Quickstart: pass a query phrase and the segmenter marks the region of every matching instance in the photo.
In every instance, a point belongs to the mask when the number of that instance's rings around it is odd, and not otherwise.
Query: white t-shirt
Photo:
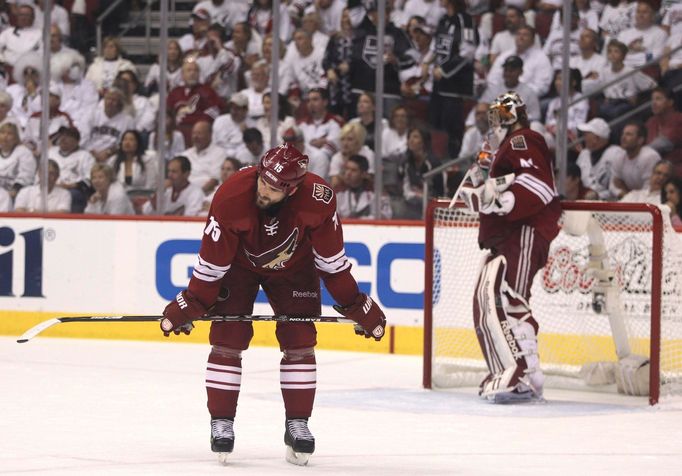
[[[609,187],[611,179],[613,163],[615,159],[623,156],[623,149],[616,145],[610,145],[605,150],[597,162],[592,165],[591,152],[585,147],[578,156],[576,163],[581,171],[581,180],[584,186],[593,190],[598,194],[600,199],[604,200],[608,200],[615,197],[611,195]]]
[[[561,69],[563,54],[565,47],[563,43],[563,29],[556,29],[551,31],[545,42],[543,51],[551,61],[552,67],[554,70]],[[569,54],[571,59],[580,55],[579,40],[581,30],[577,29],[570,32],[570,50]]]
[[[243,144],[243,129],[253,127],[253,121],[248,118],[245,121],[244,128],[233,120],[230,114],[224,114],[215,119],[212,129],[212,144],[220,147],[227,151],[228,154],[234,154],[237,149]],[[266,136],[263,141],[267,141]]]
[[[661,26],[665,26],[670,28],[670,34],[682,34],[682,3],[676,2],[678,3],[669,4],[665,9],[665,13],[661,22]],[[677,44],[680,45],[679,41]]]
[[[506,51],[513,50],[515,49],[515,35],[508,30],[500,30],[493,37],[489,51],[491,55],[498,55]],[[540,41],[539,35],[535,35],[535,47],[539,48],[543,47]]]
[[[608,62],[602,55],[595,53],[590,58],[585,58],[581,55],[573,56],[570,59],[570,67],[578,69],[582,76],[582,89],[583,93],[587,93],[599,87],[604,70],[609,67]],[[593,79],[586,79],[586,77],[592,73],[596,73],[597,77]]]
[[[338,151],[331,159],[329,171],[329,176],[333,177],[341,173],[345,162],[343,155]],[[375,158],[374,153],[370,148],[364,145],[357,154],[363,156],[367,159],[369,164],[368,173],[371,174],[375,174],[374,162]]]
[[[666,47],[668,47],[671,51],[675,48],[682,44],[682,32],[678,32],[671,35],[666,42]],[[671,55],[669,61],[669,68],[674,69],[682,67],[682,49],[681,49]]]
[[[657,83],[650,77],[640,72],[638,72],[606,88],[603,92],[604,96],[609,99],[627,99],[635,96],[641,92],[647,91],[656,87]],[[618,77],[630,72],[633,69],[625,65],[622,70],[614,73],[610,66],[603,70],[602,84],[607,83]]]
[[[182,154],[189,159],[191,166],[191,173],[188,181],[202,188],[209,180],[214,179],[220,182],[220,169],[227,155],[224,149],[218,146],[211,144],[206,148],[198,152],[195,146],[185,150]]]
[[[494,62],[488,75],[488,83],[504,84],[502,63],[510,56],[517,55],[524,61],[523,73],[520,78],[520,82],[525,83],[540,97],[544,96],[549,90],[553,79],[553,71],[551,63],[548,57],[540,49],[533,47],[520,54],[517,53],[516,48],[507,51],[499,55]]]
[[[661,190],[651,191],[648,186],[643,189],[636,190],[632,190],[623,196],[619,201],[621,202],[644,203],[648,203],[657,205],[661,204]]]
[[[37,184],[31,186],[22,188],[17,194],[14,205],[15,209],[24,209],[29,212],[41,211],[42,206],[41,193],[41,186]],[[57,212],[68,213],[71,209],[71,194],[65,189],[57,185],[55,185],[47,197],[47,212],[52,213]]]
[[[190,183],[178,193],[174,191],[172,187],[167,187],[164,192],[163,203],[164,215],[200,216],[205,196],[202,189],[198,186]],[[146,202],[142,208],[143,215],[153,215],[157,212],[150,202]]]
[[[0,188],[0,213],[10,212],[12,209],[12,200],[10,196],[8,191],[3,188]]]
[[[634,16],[636,8],[636,2],[629,2],[622,0],[620,4],[614,7],[609,4],[605,6],[600,18],[599,27],[606,33],[608,37],[605,42],[605,48],[610,38],[615,38],[623,31],[629,28],[633,25]]]
[[[0,52],[3,56],[6,64],[14,65],[21,56],[31,51],[36,52],[42,51],[42,30],[34,27],[25,28],[19,29],[10,27],[0,33]]]
[[[135,214],[133,207],[122,185],[117,182],[112,182],[109,187],[106,201],[98,200],[94,202],[89,201],[84,211],[87,214],[100,214],[111,215],[124,214],[131,215]]]
[[[589,111],[589,100],[583,100],[569,107],[568,112],[567,125],[568,129],[575,132],[577,130],[577,126],[586,122]],[[545,126],[557,126],[557,115],[559,114],[561,106],[561,97],[555,97],[550,102],[547,108]],[[581,93],[575,92],[571,98],[572,101],[582,96]]]
[[[122,134],[127,130],[135,128],[134,118],[129,113],[121,112],[112,117],[108,117],[105,113],[103,99],[96,108],[88,140],[81,142],[85,149],[99,151],[112,147],[117,147]]]
[[[635,28],[631,28],[621,32],[618,36],[618,40],[628,46],[634,41],[641,41],[644,51],[640,52],[636,52],[630,49],[624,60],[625,65],[634,68],[642,66],[653,59],[658,57],[662,54],[668,35],[663,29],[656,25],[654,25],[644,30]]]
[[[303,133],[306,144],[306,146],[319,151],[325,155],[329,160],[338,149],[340,144],[340,136],[341,128],[338,122],[332,118],[328,117],[318,121],[312,119],[309,121],[297,124]],[[310,143],[313,139],[325,138],[327,143],[321,147],[313,147]]]
[[[637,190],[647,186],[654,167],[657,162],[661,160],[661,157],[657,151],[650,147],[645,145],[641,149],[638,155],[630,160],[625,151],[621,148],[622,153],[614,159],[612,167],[612,179],[610,187],[613,195],[618,196],[619,190],[612,181],[615,179],[621,179],[629,190]]]
[[[22,145],[17,145],[7,157],[0,153],[0,187],[9,190],[13,184],[17,183],[23,186],[31,185],[34,183],[37,166],[37,162],[29,149]]]
[[[407,131],[401,135],[393,128],[388,127],[383,129],[382,136],[382,157],[397,156],[406,152],[407,148]]]
[[[437,26],[440,19],[446,12],[445,8],[441,7],[441,0],[432,0],[428,1],[424,0],[407,0],[404,5],[403,10],[408,19],[414,16],[420,16],[425,19],[426,23],[434,28]]]
[[[126,191],[143,189],[150,190],[155,190],[158,182],[158,165],[155,160],[156,154],[143,154],[142,159],[144,166],[144,171],[137,159],[133,163],[130,183],[126,183],[125,172],[125,165],[123,162],[119,165],[119,169],[115,179],[123,186]],[[108,163],[115,171],[115,164],[117,156],[113,156]]]
[[[78,149],[70,154],[64,155],[60,150],[58,146],[54,146],[49,149],[48,154],[49,159],[56,161],[60,168],[60,174],[58,183],[69,184],[69,185],[77,183],[81,181],[90,181],[90,170],[96,161],[89,151],[82,149]]]

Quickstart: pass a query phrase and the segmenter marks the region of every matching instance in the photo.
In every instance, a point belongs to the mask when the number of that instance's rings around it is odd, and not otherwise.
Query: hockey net
[[[562,225],[568,211],[589,213],[596,219],[602,231],[612,269],[617,277],[615,287],[631,353],[650,358],[649,399],[652,405],[662,396],[682,394],[682,240],[672,227],[666,213],[654,205],[595,202],[563,202]],[[481,261],[486,253],[478,248],[478,216],[461,207],[449,208],[447,201],[432,201],[426,217],[426,276],[424,368],[424,386],[428,388],[444,388],[460,386],[477,386],[488,373],[473,329],[472,301]],[[593,309],[593,291],[595,279],[588,269],[588,235],[572,236],[562,230],[552,244],[547,265],[535,276],[530,304],[540,328],[538,341],[541,366],[546,376],[546,386],[616,392],[616,384],[593,385],[583,380],[581,370],[594,363],[614,363],[618,361],[608,316]]]

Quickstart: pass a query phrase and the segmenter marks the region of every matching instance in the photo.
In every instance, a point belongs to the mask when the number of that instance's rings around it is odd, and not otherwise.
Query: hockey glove
[[[356,334],[369,338],[373,338],[379,342],[384,335],[386,323],[386,319],[384,314],[377,304],[366,294],[360,293],[356,298],[354,303],[345,307],[334,305],[334,309],[341,314],[357,322],[354,328]]]
[[[185,290],[177,294],[176,298],[167,305],[163,313],[163,318],[160,322],[160,328],[167,338],[172,331],[176,336],[182,332],[188,335],[194,327],[192,321],[205,315],[207,311],[201,303],[188,291]]]

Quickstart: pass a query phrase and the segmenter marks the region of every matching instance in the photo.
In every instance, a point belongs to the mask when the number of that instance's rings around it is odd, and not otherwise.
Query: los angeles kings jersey
[[[242,170],[230,177],[217,191],[211,205],[198,257],[188,289],[208,307],[215,302],[220,288],[220,281],[233,265],[242,267],[264,276],[280,273],[313,272],[317,271],[325,281],[332,296],[341,304],[349,304],[357,293],[357,284],[350,274],[351,265],[345,254],[342,230],[336,211],[336,199],[330,186],[319,176],[308,173],[296,192],[273,211],[261,210],[256,206],[257,168],[251,167]],[[341,289],[329,282],[341,275]]]
[[[503,241],[515,230],[524,225],[531,226],[549,242],[559,233],[558,221],[561,214],[561,208],[557,191],[555,187],[551,156],[543,137],[531,129],[523,128],[509,134],[502,143],[493,158],[489,173],[489,177],[498,177],[512,173],[516,176],[509,190],[515,195],[515,205],[511,212],[506,215],[488,214],[480,214],[479,245],[483,248],[491,248]]]

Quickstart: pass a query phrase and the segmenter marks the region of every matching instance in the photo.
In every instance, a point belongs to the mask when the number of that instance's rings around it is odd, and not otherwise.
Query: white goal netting
[[[592,202],[569,202],[563,209],[584,210],[593,215],[602,230],[611,268],[615,275],[619,309],[627,332],[627,342],[632,353],[650,358],[653,369],[649,396],[653,402],[659,395],[682,394],[682,240],[663,213],[652,213],[650,206],[638,204],[615,204]],[[485,365],[473,328],[472,300],[481,260],[486,253],[477,247],[478,217],[462,208],[448,209],[444,202],[431,207],[427,225],[432,232],[432,243],[427,232],[427,273],[431,270],[431,313],[427,305],[425,359],[425,385],[434,387],[477,386],[486,374]],[[539,351],[542,368],[548,377],[546,385],[571,388],[584,388],[599,391],[615,391],[615,385],[591,386],[581,378],[581,369],[595,362],[618,362],[608,314],[595,312],[592,305],[596,279],[588,268],[588,235],[572,236],[562,231],[552,244],[547,266],[535,277],[532,289],[531,308],[540,326]]]

